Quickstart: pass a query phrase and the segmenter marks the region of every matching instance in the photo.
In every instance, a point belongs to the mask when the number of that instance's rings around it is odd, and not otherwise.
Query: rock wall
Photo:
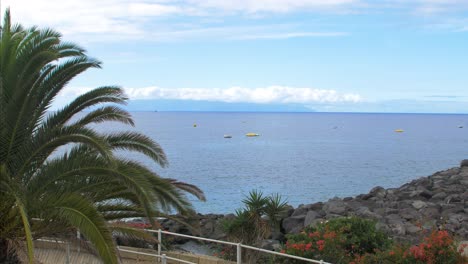
[[[398,188],[385,189],[381,187],[375,187],[367,194],[362,194],[352,198],[334,198],[324,203],[318,203],[303,205],[292,211],[291,215],[282,221],[282,227],[285,233],[297,233],[305,226],[336,217],[349,216],[356,216],[378,220],[378,227],[386,231],[397,240],[404,240],[413,242],[418,239],[417,233],[422,229],[442,228],[449,231],[459,238],[464,240],[468,239],[468,160],[464,160],[461,167],[438,172],[428,177],[423,177],[406,184]]]
[[[468,240],[468,160],[461,161],[461,166],[436,173],[428,177],[423,177],[406,184],[398,188],[385,189],[381,187],[375,187],[367,194],[362,194],[355,197],[334,198],[324,202],[302,205],[295,209],[291,207],[286,217],[281,221],[282,234],[298,233],[306,226],[337,217],[356,216],[377,220],[378,228],[385,230],[396,240],[414,242],[419,239],[418,235],[421,229],[443,228],[449,231],[461,240]],[[201,236],[217,239],[223,239],[224,235],[219,223],[224,217],[233,217],[233,215],[211,215],[200,215],[191,222],[199,226]],[[170,231],[189,233],[182,226],[171,221],[165,221],[162,225]]]

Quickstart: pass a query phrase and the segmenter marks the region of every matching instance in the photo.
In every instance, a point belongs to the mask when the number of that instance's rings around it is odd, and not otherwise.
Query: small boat
[[[193,127],[197,127],[197,124],[193,124]]]
[[[458,128],[463,128],[463,126],[459,126]]]
[[[397,129],[394,131],[400,133],[403,132],[405,131],[402,129]]]
[[[226,135],[228,134],[224,135],[224,138],[232,138],[232,136],[230,135]]]
[[[259,134],[255,133],[247,133],[246,136],[249,137],[254,137],[261,136]]]

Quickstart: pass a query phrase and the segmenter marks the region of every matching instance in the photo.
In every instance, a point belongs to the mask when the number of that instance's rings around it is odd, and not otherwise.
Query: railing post
[[[167,261],[166,254],[163,254],[161,258],[162,260],[162,264],[167,264]]]
[[[161,229],[158,229],[158,253],[156,254],[161,255],[161,251],[162,245],[161,247],[162,241],[162,236]]]
[[[242,264],[242,250],[241,243],[238,243],[237,246],[237,264]]]
[[[79,254],[81,250],[81,241],[80,239],[81,235],[79,230],[77,230],[77,235],[78,245],[78,249],[77,250]]]
[[[66,264],[70,264],[70,244],[68,241],[66,244]]]

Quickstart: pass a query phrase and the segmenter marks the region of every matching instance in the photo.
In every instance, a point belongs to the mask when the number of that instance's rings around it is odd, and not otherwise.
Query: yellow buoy
[[[402,129],[397,129],[394,131],[400,133],[403,132],[405,131]]]
[[[255,133],[247,133],[246,136],[248,137],[252,137],[261,136],[259,134]]]

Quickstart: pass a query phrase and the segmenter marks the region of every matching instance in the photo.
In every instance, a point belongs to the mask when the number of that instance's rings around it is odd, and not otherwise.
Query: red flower
[[[319,251],[322,251],[324,249],[325,241],[323,240],[318,240],[316,243],[318,246]]]

